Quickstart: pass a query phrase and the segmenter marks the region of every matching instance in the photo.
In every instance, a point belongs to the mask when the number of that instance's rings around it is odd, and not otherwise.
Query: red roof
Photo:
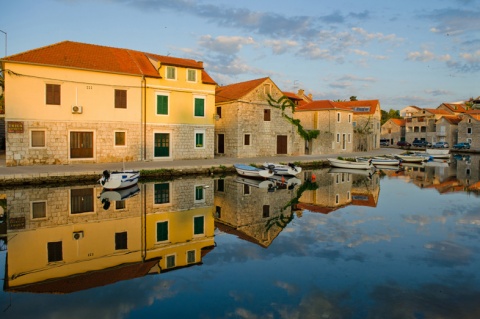
[[[433,114],[442,115],[442,114],[446,115],[450,115],[452,114],[444,110],[439,109],[427,108],[422,109],[426,111],[427,111]]]
[[[400,126],[405,126],[406,124],[406,123],[405,119],[401,119],[391,118],[390,121],[391,121],[397,125]]]
[[[216,91],[216,95],[215,102],[218,103],[233,101],[240,99],[246,95],[264,82],[270,78],[266,77],[258,79],[242,82],[224,86],[217,87]]]
[[[374,114],[376,111],[378,105],[379,107],[379,100],[360,100],[356,101],[352,101],[334,102],[336,104],[340,106],[347,107],[351,109],[356,113],[369,114]],[[370,108],[369,112],[356,112],[355,109],[359,107],[368,107]]]
[[[331,109],[344,110],[352,112],[353,111],[349,108],[341,105],[338,105],[338,102],[334,102],[329,100],[319,100],[304,104],[300,106],[296,107],[295,111],[311,111],[326,110]]]
[[[203,83],[216,84],[210,76],[203,70],[203,63],[193,60],[160,55],[132,50],[68,41],[64,41],[55,44],[23,52],[18,54],[5,57],[2,61],[42,65],[91,70],[107,72],[128,74],[152,77],[160,77],[156,68],[150,61],[150,59],[156,60],[165,65],[177,66],[198,69],[202,70],[202,79]]]
[[[465,104],[451,103],[443,103],[441,104],[445,106],[453,112],[458,113],[462,113],[466,112]]]
[[[443,118],[449,122],[450,124],[454,124],[455,125],[459,123],[462,119],[460,117],[453,115],[449,115],[451,116],[442,116],[442,118]]]
[[[290,99],[299,101],[304,100],[295,93],[291,92],[282,92],[284,95],[285,96],[289,98]]]

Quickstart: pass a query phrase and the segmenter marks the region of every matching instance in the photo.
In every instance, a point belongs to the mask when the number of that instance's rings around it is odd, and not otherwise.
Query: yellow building
[[[138,51],[101,46],[68,41],[59,43],[10,56],[1,60],[5,76],[6,165],[59,164],[109,162],[166,159],[213,158],[215,83],[203,68],[203,63],[192,60],[157,55]]]

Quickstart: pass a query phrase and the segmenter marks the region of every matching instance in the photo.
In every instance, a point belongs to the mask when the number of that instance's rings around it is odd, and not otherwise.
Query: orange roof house
[[[89,163],[174,159],[213,158],[213,150],[215,102],[215,82],[204,69],[203,62],[139,51],[70,41],[64,41],[2,58],[0,62],[5,70],[5,123],[20,123],[21,129],[6,131],[6,166],[19,165]],[[29,94],[23,94],[28,86]]]

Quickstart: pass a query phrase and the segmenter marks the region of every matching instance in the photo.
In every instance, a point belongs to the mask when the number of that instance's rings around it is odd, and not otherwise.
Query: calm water
[[[122,194],[102,194],[97,185],[53,188],[2,190],[0,200],[9,215],[8,251],[1,251],[0,265],[5,271],[4,289],[0,294],[0,318],[364,318],[480,318],[480,238],[479,155],[453,161],[449,166],[439,163],[423,167],[407,167],[401,171],[383,170],[371,176],[325,170],[304,171],[299,178],[302,184],[273,190],[245,184],[235,176],[212,177],[143,183],[132,197],[121,200]],[[110,195],[109,206],[104,199]]]

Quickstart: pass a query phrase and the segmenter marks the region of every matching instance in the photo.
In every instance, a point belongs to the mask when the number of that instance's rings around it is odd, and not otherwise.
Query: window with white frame
[[[45,137],[46,133],[44,130],[32,130],[31,133],[31,147],[34,148],[42,148],[46,147]]]
[[[195,148],[198,149],[204,149],[205,147],[205,130],[196,130],[194,131],[195,137]]]
[[[200,97],[196,96],[198,97],[194,97],[194,116],[197,117],[205,117],[205,97]]]
[[[116,131],[115,134],[114,139],[115,137],[115,146],[118,147],[125,147],[126,145],[126,132],[124,131]]]
[[[169,236],[168,233],[168,221],[162,221],[156,223],[156,242],[163,242],[168,241]]]
[[[336,142],[339,143],[340,141],[340,135],[338,132],[336,135]]]
[[[166,183],[155,183],[154,186],[154,204],[158,205],[161,204],[166,204],[170,203],[170,185],[167,181]]]
[[[35,201],[31,203],[31,207],[32,219],[42,219],[46,218],[46,201]]]
[[[168,115],[169,113],[169,94],[167,93],[156,93],[156,114],[159,115]]]
[[[191,250],[187,251],[187,263],[190,264],[195,262],[195,250]]]
[[[197,185],[194,187],[195,191],[195,197],[194,202],[197,203],[201,203],[205,202],[205,190],[203,185]]]
[[[166,69],[166,78],[170,80],[176,80],[176,68],[172,66],[167,66]]]
[[[171,268],[175,267],[175,255],[168,255],[170,256],[166,256],[166,268]]]
[[[194,235],[202,235],[206,232],[204,230],[205,220],[204,216],[198,216],[194,217]]]
[[[197,76],[196,78],[197,71],[194,69],[187,69],[187,81],[190,82],[196,82],[197,80]]]

